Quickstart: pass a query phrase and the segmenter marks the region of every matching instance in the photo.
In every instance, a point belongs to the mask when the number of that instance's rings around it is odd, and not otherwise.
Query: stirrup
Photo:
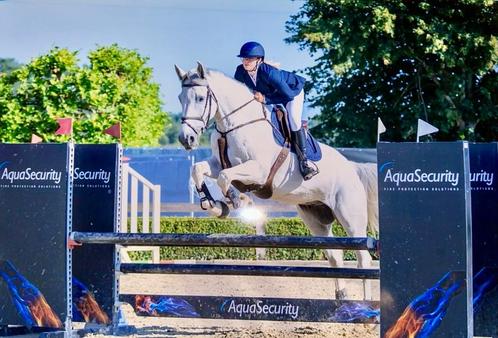
[[[319,173],[319,172],[318,168],[314,168],[311,166],[309,164],[307,160],[305,162],[304,160],[300,162],[300,170],[304,180],[306,181],[311,179],[313,177]]]

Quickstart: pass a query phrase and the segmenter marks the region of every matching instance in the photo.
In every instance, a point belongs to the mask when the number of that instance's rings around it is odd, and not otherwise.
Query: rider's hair
[[[280,64],[281,65],[279,62],[271,60],[263,60],[263,62],[267,64],[276,68],[280,68]]]

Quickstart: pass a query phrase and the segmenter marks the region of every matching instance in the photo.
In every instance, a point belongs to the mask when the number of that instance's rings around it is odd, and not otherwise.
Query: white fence
[[[160,227],[161,202],[160,192],[161,186],[153,184],[124,162],[122,170],[121,201],[122,201],[121,210],[121,227],[120,232],[129,232],[134,233],[138,232],[149,233],[160,233]],[[152,259],[153,263],[159,263],[160,259],[160,254],[159,247],[136,247],[130,246],[125,248],[121,247],[121,259],[129,262],[128,251],[152,251]],[[141,186],[142,194],[142,203],[138,204],[139,186]],[[138,228],[139,211],[141,211],[142,229]]]

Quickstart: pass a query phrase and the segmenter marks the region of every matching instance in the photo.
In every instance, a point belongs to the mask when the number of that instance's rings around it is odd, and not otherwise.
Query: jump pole
[[[80,243],[95,244],[106,244],[138,246],[184,246],[207,247],[236,247],[293,248],[330,249],[341,249],[378,251],[378,241],[372,238],[326,237],[288,236],[239,235],[225,234],[163,234],[121,233],[85,232],[71,232],[69,239]]]

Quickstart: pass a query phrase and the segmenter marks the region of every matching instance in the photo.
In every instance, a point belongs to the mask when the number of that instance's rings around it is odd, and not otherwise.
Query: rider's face
[[[254,71],[256,68],[257,64],[260,59],[259,57],[249,57],[247,58],[241,58],[243,66],[246,71]]]

